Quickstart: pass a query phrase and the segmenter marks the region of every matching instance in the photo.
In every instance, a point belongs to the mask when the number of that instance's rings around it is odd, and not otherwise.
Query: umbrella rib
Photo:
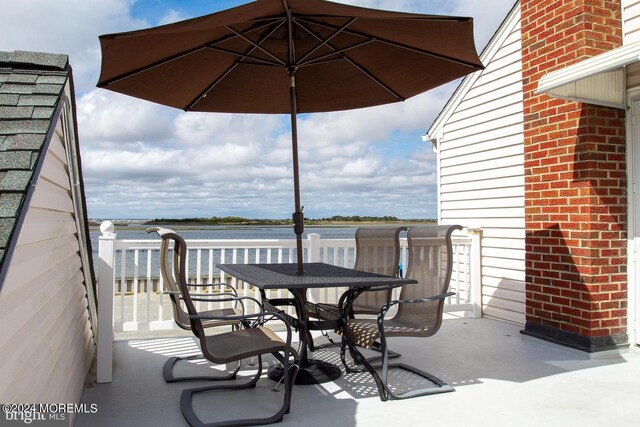
[[[112,84],[168,63],[204,49],[214,47],[214,45],[224,42],[236,37],[237,35],[227,36],[219,39],[185,51],[180,52],[171,56],[164,58],[144,66],[119,75],[105,81],[100,84],[99,87],[106,87]],[[280,28],[285,20],[282,18],[275,18],[266,24],[255,27],[248,28],[245,32],[255,31],[281,21],[279,23],[275,28]],[[111,37],[115,39],[120,37]],[[273,34],[272,30],[269,35]]]
[[[258,49],[272,58],[276,61],[282,66],[286,66],[287,64],[275,55],[259,45],[265,40],[264,38],[257,43],[256,43],[249,39],[241,33],[229,26],[226,26],[227,29],[235,34],[240,37],[255,48]]]
[[[269,65],[278,67],[282,69],[282,64],[277,62],[271,61],[246,54],[232,51],[214,46],[207,46],[207,48],[213,50],[242,58],[243,60],[246,59],[252,60],[260,63],[263,65]]]
[[[477,64],[459,59],[446,55],[406,45],[405,44],[392,41],[385,38],[375,37],[374,40],[385,44],[411,51],[421,54],[431,56],[475,69],[481,69],[481,67]],[[314,20],[301,19],[301,21],[330,29],[337,29],[338,27],[328,24],[314,21]],[[361,37],[369,37],[371,36],[354,30],[345,29],[343,33]]]
[[[345,55],[343,55],[345,60],[376,83],[395,97],[400,101],[403,101],[407,98],[405,98],[395,91],[381,80],[379,79],[363,66],[357,63]]]
[[[472,18],[466,17],[457,16],[437,15],[421,15],[423,16],[401,18],[402,20],[407,21],[434,21],[438,22],[443,21],[453,21],[462,22],[467,21]],[[312,14],[307,14],[304,16],[309,16],[318,19],[325,19],[348,18],[353,18],[353,15],[346,15],[338,14],[334,15]],[[357,18],[371,21],[372,20],[395,20],[400,18],[390,17],[363,17],[361,16]],[[382,10],[378,9],[380,11]]]
[[[330,53],[314,58],[302,63],[297,64],[302,67],[307,66],[316,65],[320,63],[324,63],[328,62],[327,59],[330,59],[331,61],[340,60],[340,58],[336,58],[332,59],[331,58],[338,54],[369,44],[375,41],[374,39],[370,39],[353,45],[342,49],[337,49]]]
[[[122,38],[143,37],[147,35],[150,30],[154,30],[160,27],[154,27],[149,29],[137,30],[127,32],[107,34],[100,36],[102,38],[113,39],[113,40]],[[263,18],[246,21],[247,22],[257,22],[261,23],[267,21],[276,21],[284,19],[278,16],[277,16],[269,18]],[[262,27],[265,26],[271,25],[272,22],[268,22],[256,28],[252,28],[246,31],[253,31]],[[187,21],[182,21],[173,24],[182,23]]]
[[[329,43],[324,44],[335,52],[333,53],[342,56],[342,58],[369,78],[376,83],[393,96],[400,101],[404,101],[406,99],[398,93],[385,83],[374,75],[371,72],[361,65],[357,63],[347,56],[342,52],[338,52],[338,49],[333,46]],[[311,35],[320,41],[322,41],[322,39],[314,33],[302,25],[300,26]]]
[[[301,68],[313,66],[335,62],[342,61],[345,59],[341,58],[333,58],[329,57],[321,60],[320,59],[307,62],[298,66]]]
[[[130,71],[119,75],[100,83],[98,86],[101,87],[106,87],[112,84],[157,67],[184,57],[201,50],[206,49],[206,46],[198,46],[198,47],[190,49],[168,57],[162,59],[150,64]]]
[[[242,57],[237,60],[222,74],[203,91],[190,102],[184,109],[184,111],[189,111],[201,100],[216,86],[239,65],[239,63],[243,61],[245,57]],[[281,27],[285,21],[283,19],[279,24],[273,28],[270,32],[263,36],[259,43],[261,43],[267,39]],[[256,49],[256,46],[252,43],[245,55],[248,55]]]
[[[287,0],[283,0],[283,4],[285,12],[287,16],[286,21],[287,19],[288,33],[288,58],[290,68],[295,62],[295,46],[293,40],[292,15],[291,10],[287,2]]]
[[[304,60],[314,53],[323,46],[324,46],[329,42],[335,37],[341,33],[350,25],[358,19],[356,18],[352,18],[346,23],[327,38],[320,43],[310,51],[297,61],[297,65],[300,65],[304,63]],[[295,24],[304,28],[302,25],[297,22],[297,18],[293,18],[293,21]]]
[[[278,23],[277,28],[279,28],[285,20],[284,18],[278,17],[274,18],[268,19],[266,23],[253,27],[249,27],[240,33],[243,34],[257,31],[263,29],[263,28],[272,26],[274,23]],[[234,33],[233,35],[228,34],[214,41],[208,42],[205,46],[212,47],[219,44],[223,43],[238,37],[238,35]]]

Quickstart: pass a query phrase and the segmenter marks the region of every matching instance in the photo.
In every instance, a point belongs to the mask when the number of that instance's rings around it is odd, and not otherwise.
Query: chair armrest
[[[205,284],[187,284],[187,286],[192,287],[207,287],[216,286],[229,288],[236,297],[238,294],[236,289],[232,286],[226,283],[219,282],[221,283]]]
[[[189,293],[193,300],[193,297],[207,298],[211,298],[213,302],[214,301],[217,301],[212,298],[221,298],[225,299],[225,301],[230,298],[232,299],[235,298],[240,298],[237,296],[231,296],[228,294],[222,294],[214,293],[216,294],[211,294]],[[180,298],[182,299],[182,295],[181,292],[175,291],[163,291],[162,294],[169,295],[176,295]]]
[[[190,293],[191,298],[192,297],[201,297],[222,298],[239,298],[239,296],[225,293],[210,293],[212,294],[206,293]]]
[[[252,297],[245,296],[233,297],[229,296],[225,298],[219,298],[215,299],[194,297],[191,298],[192,301],[209,302],[228,302],[232,301],[239,302],[242,308],[243,314],[245,310],[245,306],[243,300],[251,301],[255,303],[259,307],[260,311],[264,310],[263,304],[258,300]]]
[[[190,293],[190,296],[209,297],[215,297],[234,298],[238,298],[237,294],[233,296],[228,295],[230,294],[222,293],[208,293],[204,294],[196,293],[198,294],[192,293]],[[169,295],[177,295],[181,297],[181,292],[177,291],[164,291],[161,293]]]
[[[430,297],[411,300],[393,300],[386,303],[381,309],[378,315],[378,321],[380,325],[384,322],[384,318],[391,307],[398,304],[407,304],[422,303],[432,301],[436,301],[444,299],[450,296],[455,295],[455,292],[448,292]]]
[[[244,320],[256,319],[253,325],[261,325],[276,318],[284,323],[287,332],[286,345],[288,349],[293,350],[291,346],[292,338],[292,329],[285,317],[275,312],[261,312],[253,314],[248,314],[232,316],[220,316],[198,315],[189,315],[190,319],[209,320],[243,321]],[[292,351],[293,355],[298,353]]]

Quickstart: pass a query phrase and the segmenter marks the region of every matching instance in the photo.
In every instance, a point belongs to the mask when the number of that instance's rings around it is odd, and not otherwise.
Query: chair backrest
[[[409,263],[406,277],[417,280],[419,284],[403,286],[400,296],[400,300],[412,300],[437,296],[448,291],[452,268],[452,256],[453,248],[451,235],[453,231],[461,229],[460,225],[428,225],[411,227],[407,233]],[[441,324],[445,299],[414,304],[408,303],[399,305],[398,312],[394,318],[419,329],[424,329],[427,336],[432,335],[438,330]]]
[[[184,294],[179,284],[180,280],[184,280],[186,285],[186,275],[185,271],[187,251],[187,246],[185,241],[171,229],[154,227],[146,230],[148,232],[157,232],[160,236],[162,240],[160,250],[160,268],[165,288],[173,293],[170,294],[175,323],[181,328],[187,330],[192,330],[189,314],[182,306],[180,295]],[[173,262],[170,262],[170,254],[172,241],[174,246],[173,255]],[[181,262],[185,263],[181,269]]]
[[[354,269],[384,275],[395,276],[398,270],[400,255],[400,245],[399,238],[401,231],[408,229],[403,226],[386,226],[382,227],[361,227],[356,230],[355,238],[356,242],[356,256]],[[354,313],[376,314],[384,304],[390,300],[392,291],[384,292],[372,292],[363,292],[352,305]]]

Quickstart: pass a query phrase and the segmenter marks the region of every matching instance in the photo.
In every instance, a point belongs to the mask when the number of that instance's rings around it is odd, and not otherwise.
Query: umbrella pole
[[[297,109],[295,79],[295,69],[289,70],[290,82],[290,100],[291,110],[290,114],[291,120],[293,163],[294,195],[295,201],[295,211],[293,215],[294,231],[296,235],[297,259],[297,275],[304,275],[303,266],[303,258],[302,235],[304,231],[304,215],[303,215],[300,197],[299,171],[298,148],[297,123]]]

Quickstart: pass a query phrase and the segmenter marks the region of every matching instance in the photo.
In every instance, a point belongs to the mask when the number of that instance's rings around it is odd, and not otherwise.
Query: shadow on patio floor
[[[291,412],[280,425],[305,426],[325,425],[350,427],[357,425],[375,426],[380,425],[408,426],[423,425],[429,418],[437,426],[487,425],[496,426],[581,424],[581,426],[609,424],[620,426],[636,425],[640,412],[634,398],[640,379],[640,355],[632,351],[624,355],[612,354],[605,358],[591,359],[586,354],[520,335],[519,327],[486,319],[455,319],[445,321],[439,333],[429,338],[398,338],[389,340],[390,348],[402,354],[401,361],[432,373],[456,387],[457,392],[398,401],[380,402],[374,382],[367,373],[345,374],[334,382],[313,386],[295,386]],[[190,338],[178,337],[147,340],[117,341],[114,346],[114,382],[109,384],[97,384],[85,389],[82,403],[98,403],[98,414],[78,415],[75,426],[149,425],[186,426],[179,409],[179,399],[182,389],[200,386],[203,382],[165,384],[160,371],[168,356],[198,354],[198,345]],[[210,393],[198,396],[195,406],[204,419],[263,416],[278,407],[282,394],[271,391],[275,383],[263,377],[255,389],[234,392]],[[409,373],[394,374],[389,382],[403,385],[398,391],[425,385]],[[313,357],[340,364],[338,347],[333,347],[313,353]],[[183,363],[175,373],[182,374],[210,369],[207,364]],[[241,374],[252,375],[254,368],[245,363]]]

